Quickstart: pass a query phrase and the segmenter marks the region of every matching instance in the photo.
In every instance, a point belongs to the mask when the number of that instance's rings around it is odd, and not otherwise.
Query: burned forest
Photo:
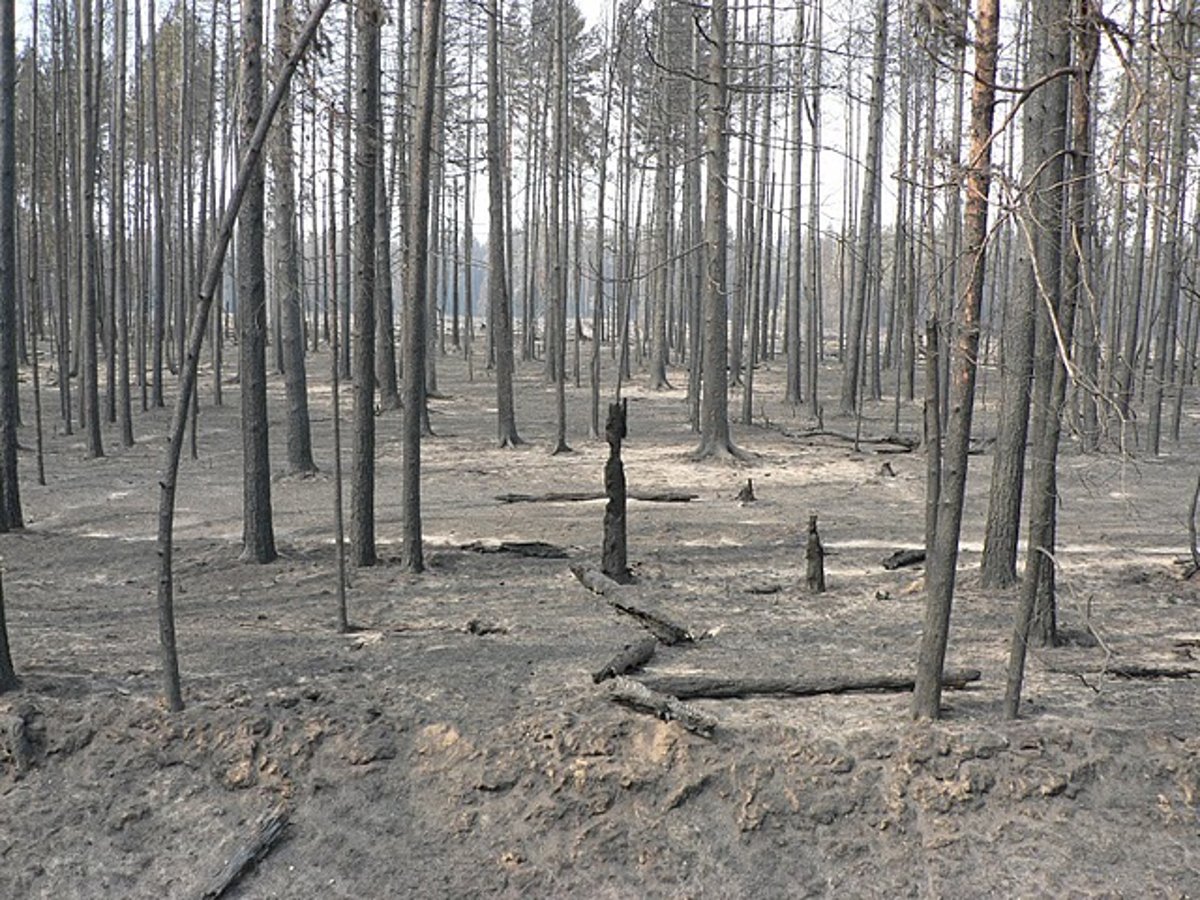
[[[484,0],[0,0],[0,897],[1188,897],[1200,892],[1200,72],[1200,5],[1194,0]]]

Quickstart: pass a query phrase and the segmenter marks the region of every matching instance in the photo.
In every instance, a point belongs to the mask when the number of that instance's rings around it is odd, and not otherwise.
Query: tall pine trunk
[[[862,205],[859,213],[859,230],[855,260],[852,298],[846,336],[846,352],[842,383],[841,404],[843,412],[852,414],[857,411],[862,388],[860,382],[863,355],[867,345],[868,308],[875,243],[878,239],[877,228],[878,195],[881,182],[881,168],[884,93],[887,50],[888,18],[888,0],[877,0],[876,11],[873,72],[868,124],[866,169],[863,173]]]
[[[730,434],[728,414],[728,281],[727,277],[728,231],[728,130],[729,114],[727,12],[727,0],[713,0],[709,25],[708,106],[705,123],[706,188],[704,234],[706,275],[703,285],[703,318],[704,338],[702,368],[703,377],[700,416],[700,445],[692,456],[697,459],[738,455]]]
[[[500,68],[499,11],[498,0],[488,0],[487,51],[487,153],[489,191],[488,302],[492,323],[496,376],[498,439],[500,447],[511,447],[521,443],[516,426],[513,383],[514,364],[512,313],[505,257],[504,176],[502,161],[502,133]]]
[[[274,227],[274,290],[278,293],[282,320],[283,363],[288,412],[287,419],[287,450],[289,471],[294,474],[306,474],[317,470],[313,460],[305,358],[304,317],[302,307],[300,267],[302,260],[297,230],[292,137],[292,99],[289,93],[280,109],[272,143],[271,157],[275,206]],[[295,26],[291,0],[276,0],[275,16],[277,68],[281,68],[290,54],[292,36]]]
[[[0,0],[0,502],[0,531],[24,527],[18,477],[18,427],[17,358],[16,332],[18,327],[16,260],[16,159],[15,125],[16,113],[15,14],[12,0]],[[15,684],[3,621],[3,599],[0,595],[0,691]]]
[[[238,221],[237,267],[238,275],[239,371],[243,449],[243,559],[266,564],[276,558],[272,519],[266,372],[266,308],[264,242],[265,181],[261,167],[257,167],[247,186]],[[242,0],[241,115],[241,139],[244,147],[250,142],[262,114],[263,96],[263,17],[262,0]]]
[[[1053,46],[1065,57],[1070,49],[1069,38],[1073,31],[1077,42],[1072,103],[1072,159],[1068,212],[1069,240],[1060,302],[1054,309],[1053,381],[1043,424],[1037,429],[1038,439],[1033,443],[1034,460],[1031,472],[1029,529],[1025,571],[1010,650],[1005,699],[1005,714],[1012,719],[1018,715],[1027,645],[1054,645],[1056,634],[1054,580],[1058,450],[1071,363],[1067,356],[1071,351],[1076,307],[1085,288],[1088,258],[1087,210],[1091,187],[1091,73],[1099,51],[1097,12],[1091,0],[1065,0],[1055,8],[1068,21],[1074,16],[1074,28],[1069,30],[1060,18],[1054,31]],[[1051,107],[1049,113],[1056,116],[1067,111]]]
[[[375,277],[377,169],[380,73],[380,33],[382,13],[378,0],[365,0],[355,7],[355,90],[357,94],[354,125],[354,261],[355,267],[353,325],[355,340],[353,359],[353,425],[351,503],[351,542],[354,561],[359,566],[372,566],[376,561],[375,516],[375,455],[376,441],[374,415],[375,387]],[[407,377],[412,377],[406,364]]]
[[[408,571],[419,572],[424,568],[421,525],[420,450],[425,404],[425,354],[429,351],[426,319],[428,282],[431,180],[429,176],[434,134],[434,111],[442,14],[440,0],[424,0],[421,34],[415,128],[410,169],[410,185],[413,192],[410,224],[411,254],[406,299],[404,341],[405,356],[404,405],[402,435],[403,460],[401,498],[403,522],[402,563]]]
[[[93,15],[92,0],[78,0],[77,8],[78,50],[79,158],[78,181],[79,215],[79,252],[80,258],[82,369],[81,422],[86,432],[89,457],[104,456],[101,432],[101,410],[99,404],[99,378],[97,352],[97,299],[99,284],[97,265],[99,251],[95,225],[95,209],[98,154],[98,138],[95,114],[97,101],[93,71],[95,48],[100,42],[93,35]],[[13,327],[14,340],[16,324],[14,320]]]

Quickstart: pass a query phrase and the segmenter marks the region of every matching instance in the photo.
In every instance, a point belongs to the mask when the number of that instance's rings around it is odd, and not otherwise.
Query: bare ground
[[[1187,550],[1186,516],[1198,446],[1195,415],[1185,418],[1183,444],[1158,461],[1064,449],[1060,535],[1061,624],[1075,644],[1031,655],[1023,719],[1006,723],[999,714],[1015,592],[980,591],[976,574],[990,456],[974,456],[949,663],[983,670],[978,686],[946,695],[947,718],[933,726],[910,724],[906,694],[696,702],[720,722],[711,740],[614,704],[589,675],[642,631],[574,581],[567,566],[598,559],[602,503],[500,504],[499,493],[599,489],[606,446],[586,438],[586,389],[570,391],[572,455],[549,456],[551,393],[531,366],[518,381],[522,449],[494,450],[494,385],[446,361],[424,453],[424,522],[429,572],[412,577],[391,558],[399,533],[398,418],[378,417],[380,566],[352,573],[350,635],[336,635],[329,390],[323,380],[313,390],[319,476],[276,479],[273,496],[281,560],[265,567],[240,562],[240,449],[235,388],[222,408],[202,407],[199,461],[184,461],[177,532],[178,624],[187,711],[170,716],[158,704],[155,513],[165,410],[139,418],[139,445],[90,462],[78,436],[48,437],[48,487],[33,484],[33,454],[22,457],[27,531],[0,537],[11,642],[23,687],[0,699],[0,897],[196,897],[263,815],[282,806],[291,819],[280,845],[229,892],[230,897],[404,897],[1193,896],[1200,892],[1200,692],[1196,678],[1123,680],[1103,671],[1115,663],[1200,664],[1200,602],[1173,561]],[[691,647],[659,648],[646,673],[781,676],[907,672],[913,667],[922,609],[920,570],[883,571],[881,557],[922,540],[923,462],[918,454],[857,453],[839,439],[789,437],[813,424],[778,402],[779,371],[761,370],[757,426],[735,430],[751,464],[693,464],[682,390],[653,394],[632,387],[626,463],[630,488],[688,490],[700,496],[690,504],[630,503],[630,548],[639,582],[631,592],[706,637]],[[831,591],[817,598],[803,591],[803,532],[810,511],[820,514]],[[463,549],[500,540],[545,541],[567,549],[570,559],[541,559]],[[869,406],[864,434],[890,431],[891,405]],[[734,497],[749,476],[759,501],[739,506]],[[904,407],[905,424],[915,431],[916,407]],[[282,462],[283,427],[271,433]]]

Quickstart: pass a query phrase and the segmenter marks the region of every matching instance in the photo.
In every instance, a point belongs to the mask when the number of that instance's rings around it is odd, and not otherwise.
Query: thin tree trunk
[[[566,277],[567,252],[569,179],[567,175],[566,98],[567,82],[566,69],[565,0],[555,0],[553,88],[552,95],[554,106],[554,134],[550,165],[550,221],[547,245],[551,260],[550,269],[551,286],[547,304],[553,304],[553,328],[547,331],[548,342],[552,341],[553,373],[555,384],[556,432],[552,454],[571,452],[567,440],[565,384],[567,376],[565,366],[566,320],[567,316]],[[551,347],[548,343],[547,360],[551,361]]]
[[[810,414],[816,419],[822,410],[818,394],[819,363],[823,356],[823,293],[821,281],[822,263],[821,257],[820,202],[821,110],[823,50],[822,46],[823,24],[823,3],[818,0],[814,12],[810,84],[811,134],[809,192],[809,233],[807,327],[806,383]]]
[[[17,316],[16,237],[16,109],[15,11],[12,0],[0,0],[0,532],[24,527],[18,476],[18,433],[17,352],[16,335],[19,325]],[[8,649],[7,634],[3,618],[3,597],[0,589],[0,692],[16,685]]]
[[[225,256],[245,194],[256,171],[260,172],[261,156],[270,125],[302,56],[314,37],[331,0],[318,0],[301,32],[288,64],[281,73],[251,137],[243,149],[236,182],[214,239],[198,295],[179,392],[173,414],[159,480],[160,490],[157,543],[159,570],[157,599],[164,696],[168,709],[178,711],[183,709],[174,619],[173,530],[178,472],[189,403],[193,400],[201,351],[213,299],[220,283]]]
[[[992,129],[995,98],[1000,12],[1000,0],[978,0],[975,42],[975,75],[972,93],[970,153],[967,168],[967,200],[963,233],[965,254],[970,264],[963,274],[962,296],[955,331],[957,343],[953,376],[950,386],[952,416],[948,421],[941,502],[933,546],[927,548],[926,612],[917,667],[912,710],[915,718],[937,719],[940,715],[941,679],[945,659],[966,488],[969,443],[973,411],[979,337],[979,318],[983,296],[991,167]]]
[[[521,443],[516,426],[513,384],[514,370],[511,306],[505,261],[504,176],[502,166],[502,154],[500,79],[499,7],[498,0],[488,0],[487,153],[489,185],[489,248],[488,296],[490,312],[494,322],[493,339],[496,372],[498,439],[500,447],[512,447]]]
[[[728,198],[727,193],[729,100],[727,54],[727,0],[713,0],[709,22],[708,101],[705,145],[707,177],[705,208],[705,262],[707,270],[703,288],[704,342],[700,445],[692,456],[696,459],[741,455],[731,439],[728,415],[728,323],[727,282]]]
[[[1143,101],[1138,167],[1137,202],[1134,216],[1133,259],[1124,318],[1124,332],[1118,366],[1118,411],[1124,422],[1131,418],[1137,362],[1137,351],[1142,311],[1150,294],[1147,288],[1146,267],[1147,247],[1146,234],[1150,203],[1150,181],[1152,170],[1153,104]],[[1145,0],[1143,17],[1147,36],[1153,33],[1155,0]],[[1153,55],[1148,45],[1144,52],[1141,76],[1144,84],[1150,84]]]
[[[804,228],[801,218],[803,199],[802,179],[804,152],[802,140],[804,95],[803,75],[804,71],[804,6],[798,6],[795,30],[796,47],[793,67],[792,126],[792,165],[790,233],[788,259],[790,270],[785,311],[785,347],[786,357],[785,402],[797,407],[802,401],[802,366],[801,313],[804,297]]]
[[[88,455],[93,458],[104,456],[101,434],[101,411],[99,403],[97,344],[97,300],[99,276],[96,270],[98,244],[95,226],[95,215],[98,139],[94,113],[98,106],[94,91],[93,67],[97,41],[93,35],[93,12],[91,0],[77,0],[77,25],[79,32],[79,84],[78,88],[80,157],[79,173],[79,233],[80,237],[82,374],[81,420],[87,436]],[[15,326],[12,331],[15,340]]]
[[[276,559],[272,518],[266,374],[266,310],[264,242],[265,179],[261,168],[257,168],[246,189],[238,221],[237,263],[239,286],[239,371],[243,449],[243,559],[263,563]],[[251,140],[262,114],[262,51],[263,29],[262,0],[242,0],[241,140],[244,146]],[[180,297],[178,312],[183,315],[183,303]]]
[[[334,514],[337,587],[337,629],[339,633],[349,632],[347,593],[348,581],[346,560],[341,417],[340,342],[339,317],[335,308],[331,321],[331,329],[329,338],[333,433]],[[331,115],[328,127],[328,156],[327,177],[328,215],[328,249],[326,254],[330,261],[328,284],[329,296],[336,300],[338,285],[337,209],[333,199],[335,195],[334,171],[336,154],[334,120]],[[314,135],[314,156],[316,152]]]
[[[1052,645],[1056,639],[1054,583],[1054,542],[1056,523],[1058,450],[1071,361],[1067,356],[1072,346],[1075,312],[1089,262],[1085,255],[1088,244],[1086,218],[1092,164],[1090,143],[1091,73],[1100,48],[1096,12],[1091,0],[1064,0],[1058,8],[1063,17],[1075,17],[1076,59],[1075,87],[1072,93],[1073,147],[1070,198],[1068,217],[1070,239],[1061,304],[1053,311],[1056,347],[1050,404],[1034,448],[1034,461],[1031,473],[1029,529],[1025,571],[1010,650],[1004,709],[1007,717],[1014,718],[1018,715],[1027,644]],[[1054,39],[1064,58],[1071,48],[1060,43],[1071,35],[1061,19]],[[1049,115],[1067,112],[1052,106]]]
[[[29,254],[30,262],[28,276],[30,302],[34,312],[33,326],[31,330],[32,374],[34,395],[37,481],[42,487],[46,484],[44,458],[44,440],[38,339],[42,332],[43,308],[39,275],[40,265],[40,200],[36,188],[39,183],[38,145],[39,135],[39,67],[34,67],[31,79],[31,121],[28,150],[30,162],[30,183],[33,187],[30,198]],[[31,52],[34,59],[39,59],[39,9],[35,3],[32,15],[32,29]],[[4,450],[0,450],[0,497],[4,496],[9,479],[6,467],[7,459]],[[0,523],[7,518],[2,500],[0,502]],[[7,447],[7,438],[0,433],[0,447]],[[0,221],[9,222],[6,210],[0,213]],[[0,62],[0,82],[3,82],[4,64]],[[7,53],[7,43],[0,47],[0,54]],[[4,126],[0,123],[0,140],[3,140]],[[0,640],[4,640],[4,635],[0,632]],[[8,40],[4,35],[0,41]]]
[[[293,474],[308,474],[317,470],[313,460],[305,362],[304,313],[302,308],[301,279],[302,249],[297,239],[292,136],[292,99],[289,94],[281,107],[271,149],[275,214],[273,223],[274,235],[274,290],[278,294],[282,320],[283,361],[288,410],[287,421],[287,451],[289,471]],[[275,16],[276,41],[275,52],[278,68],[286,64],[295,25],[291,0],[276,0]]]
[[[1174,332],[1178,315],[1180,286],[1183,251],[1181,247],[1189,144],[1190,94],[1194,26],[1191,21],[1193,4],[1190,0],[1182,0],[1174,26],[1177,30],[1175,55],[1182,65],[1182,74],[1174,88],[1174,100],[1172,105],[1171,142],[1167,173],[1168,183],[1164,230],[1163,268],[1159,277],[1159,310],[1153,358],[1153,374],[1150,381],[1149,416],[1147,435],[1147,450],[1157,456],[1160,451],[1164,394],[1169,382],[1174,381]]]
[[[868,294],[876,234],[876,214],[881,176],[882,134],[884,78],[887,54],[888,0],[877,0],[875,25],[874,60],[868,128],[866,168],[863,174],[864,178],[853,294],[846,338],[846,356],[842,382],[841,405],[843,412],[852,414],[857,411],[860,398],[860,370],[867,336],[864,330],[867,323]]]
[[[612,99],[615,64],[611,22],[605,49],[606,60],[600,149],[597,159],[597,199],[593,261],[594,288],[593,293],[592,342],[589,369],[590,395],[590,437],[597,440],[601,437],[600,414],[601,350],[605,302],[605,203],[608,180],[607,158],[611,132]]]
[[[353,357],[353,426],[351,506],[351,541],[354,560],[357,566],[373,566],[376,561],[375,518],[375,464],[376,442],[374,415],[375,386],[375,277],[377,171],[381,8],[378,0],[365,0],[355,7],[355,90],[357,94],[355,113],[354,202],[355,206],[354,259],[355,268],[353,325],[356,339]],[[406,362],[406,379],[414,380],[419,376],[411,370],[412,359]],[[412,321],[405,324],[411,331]]]
[[[1025,197],[1018,223],[1025,255],[1023,282],[1006,317],[1004,402],[997,431],[982,563],[982,581],[988,587],[1004,587],[1015,583],[1018,537],[1031,409],[1034,413],[1032,442],[1036,444],[1041,436],[1052,385],[1055,349],[1054,328],[1048,310],[1059,308],[1067,80],[1061,76],[1040,87],[1036,96],[1026,104],[1023,124]],[[1027,79],[1035,83],[1066,64],[1070,45],[1054,36],[1067,31],[1068,14],[1062,0],[1033,5]]]
[[[163,178],[162,163],[163,149],[160,132],[157,35],[158,30],[155,0],[149,0],[148,11],[150,85],[151,153],[153,160],[153,193],[154,239],[152,268],[153,280],[151,310],[152,328],[152,375],[151,404],[157,408],[164,407],[163,379],[166,302],[165,268],[166,264],[165,233],[165,217],[163,207]]]
[[[426,314],[427,307],[430,219],[430,168],[432,154],[441,21],[441,0],[423,0],[416,115],[409,184],[413,191],[410,230],[412,245],[409,282],[406,294],[404,407],[402,433],[403,465],[402,472],[401,505],[403,519],[402,562],[407,571],[420,572],[424,569],[421,526],[420,447],[425,403],[425,354],[428,350]]]
[[[130,388],[129,327],[129,303],[130,285],[125,222],[126,110],[126,56],[128,12],[125,0],[117,0],[115,12],[115,50],[114,71],[115,77],[114,96],[116,108],[114,133],[112,139],[116,146],[112,175],[111,241],[113,249],[113,270],[114,288],[112,301],[115,305],[117,373],[117,410],[122,446],[131,447],[134,443]]]

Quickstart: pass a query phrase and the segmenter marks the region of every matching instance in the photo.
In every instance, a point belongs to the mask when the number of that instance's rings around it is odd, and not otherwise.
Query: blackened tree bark
[[[31,342],[37,484],[46,486],[44,451],[44,438],[38,341],[42,330],[42,315],[39,242],[41,233],[41,223],[39,215],[40,198],[34,190],[29,200],[30,220],[28,240],[30,265],[26,277],[34,313],[30,331]],[[28,139],[28,157],[30,161],[30,184],[40,185],[38,160],[39,134],[39,74],[36,67],[30,78],[30,98],[32,111]],[[34,4],[32,18],[30,52],[33,59],[39,59],[39,24],[38,5]],[[5,477],[3,473],[3,452],[0,450],[0,522],[5,517],[3,501]],[[128,385],[128,372],[126,367],[126,385]],[[0,447],[5,442],[0,436]],[[125,0],[120,0],[123,9]]]
[[[391,259],[391,218],[382,144],[377,157],[376,231],[376,246],[375,254],[376,266],[375,291],[376,297],[376,374],[381,408],[391,410],[401,407],[397,375],[392,264]],[[382,136],[382,118],[378,127]]]
[[[1059,75],[1045,87],[1045,118],[1041,130],[1047,143],[1044,149],[1046,165],[1054,174],[1054,180],[1047,188],[1038,231],[1031,234],[1034,262],[1033,277],[1038,298],[1031,402],[1030,445],[1033,457],[1027,512],[1027,546],[1038,550],[1027,552],[1025,574],[1034,578],[1035,585],[1023,585],[1021,592],[1034,587],[1038,596],[1032,634],[1036,644],[1053,644],[1056,627],[1053,596],[1055,572],[1049,555],[1054,553],[1055,531],[1056,460],[1062,404],[1055,400],[1064,355],[1070,352],[1074,305],[1071,293],[1064,289],[1064,229],[1069,173],[1065,165],[1070,114],[1068,77]],[[1066,71],[1071,55],[1072,0],[1056,0],[1038,6],[1046,17],[1038,23],[1045,36],[1032,35],[1031,51],[1044,58],[1039,63],[1046,73]]]
[[[927,549],[926,611],[917,669],[912,710],[915,718],[936,719],[940,715],[941,677],[945,659],[967,476],[969,441],[972,422],[985,269],[988,211],[991,171],[992,128],[995,97],[1000,13],[1000,0],[978,0],[975,41],[975,74],[972,92],[970,154],[967,166],[967,198],[963,235],[967,266],[963,272],[963,282],[956,324],[956,350],[950,390],[951,415],[948,422],[941,501],[934,544]]]
[[[1,0],[0,5],[0,501],[0,531],[24,527],[18,477],[18,440],[17,347],[16,206],[15,182],[16,163],[15,122],[16,117],[15,12],[13,0]],[[0,641],[6,642],[6,637],[0,624]],[[4,672],[0,667],[0,683],[4,683]],[[0,617],[4,611],[0,599]]]
[[[317,469],[313,460],[306,376],[304,326],[299,265],[301,256],[297,233],[292,136],[292,102],[289,94],[281,106],[271,148],[275,213],[273,224],[274,234],[274,289],[280,294],[279,305],[281,311],[284,373],[288,409],[287,424],[288,470],[294,474],[312,473]],[[290,54],[295,24],[291,0],[277,0],[275,11],[275,54],[278,68],[282,68]]]
[[[18,683],[10,650],[7,631],[3,586],[3,573],[0,569],[0,694],[17,687]],[[0,18],[7,17],[11,23],[13,19],[12,11],[13,0],[0,0]],[[0,42],[5,41],[4,25],[0,23]],[[8,28],[8,35],[13,34],[13,28]],[[6,52],[0,48],[0,55]],[[0,59],[0,67],[4,63]]]
[[[627,583],[632,580],[627,561],[626,479],[621,454],[621,444],[627,433],[627,401],[609,404],[605,433],[610,450],[604,473],[605,492],[607,496],[602,547],[602,572],[619,583]]]
[[[1032,394],[1037,398],[1036,410],[1040,416],[1049,397],[1055,343],[1047,308],[1057,308],[1060,290],[1062,217],[1067,79],[1058,77],[1039,88],[1024,104],[1023,134],[1024,202],[1019,222],[1024,252],[1024,273],[1007,314],[1004,336],[1004,402],[1001,409],[991,480],[982,564],[982,581],[986,587],[1004,587],[1014,583]],[[1059,35],[1067,35],[1067,2],[1058,1],[1032,4],[1028,78],[1035,84],[1068,64],[1069,44]],[[1035,361],[1038,381],[1034,384]],[[1040,326],[1042,335],[1034,338]]]
[[[935,315],[926,322],[926,345],[925,390],[923,409],[924,439],[924,450],[926,458],[925,535],[924,545],[928,554],[936,544],[937,523],[940,501],[942,466],[941,387],[940,380],[941,371],[939,341],[940,331],[937,319]]]
[[[126,138],[126,57],[128,12],[125,0],[117,0],[115,7],[114,109],[112,142],[115,146],[112,170],[111,227],[111,262],[114,291],[110,302],[114,303],[115,333],[110,341],[109,353],[115,357],[116,369],[116,410],[123,447],[131,447],[134,443],[130,388],[129,327],[130,313],[129,309],[130,283],[126,245],[125,198]]]
[[[381,7],[377,0],[364,0],[355,6],[355,89],[357,93],[354,129],[355,137],[354,184],[355,197],[354,254],[355,271],[353,328],[356,340],[353,358],[353,418],[351,508],[351,542],[354,561],[358,566],[372,566],[376,561],[374,506],[375,482],[375,424],[374,420],[375,374],[374,344],[376,315],[374,294],[375,266],[375,243],[379,104]],[[412,376],[406,364],[406,377]]]
[[[273,530],[266,383],[266,332],[264,234],[264,178],[262,168],[258,167],[248,183],[238,221],[237,267],[238,277],[239,370],[243,448],[243,559],[263,563],[276,559]],[[242,0],[241,113],[241,139],[245,145],[251,140],[262,113],[263,82],[262,78],[263,0]]]
[[[1091,171],[1091,74],[1099,49],[1097,12],[1091,0],[1068,0],[1058,11],[1065,16],[1077,15],[1074,30],[1059,26],[1054,33],[1056,43],[1066,36],[1068,53],[1071,31],[1076,35],[1075,86],[1072,92],[1072,160],[1069,217],[1070,238],[1060,305],[1054,309],[1055,349],[1053,356],[1053,380],[1048,409],[1033,446],[1034,459],[1031,471],[1028,543],[1024,576],[1012,637],[1005,698],[1005,715],[1011,719],[1018,715],[1027,647],[1031,643],[1050,646],[1056,639],[1056,606],[1054,594],[1054,547],[1057,501],[1057,461],[1069,373],[1067,354],[1072,346],[1075,312],[1088,265],[1086,223]],[[1052,113],[1066,118],[1066,110],[1051,109]]]
[[[438,59],[440,46],[441,0],[424,0],[423,4],[415,128],[410,171],[411,203],[409,276],[405,299],[404,362],[405,370],[402,444],[403,456],[401,509],[403,518],[402,563],[408,571],[419,572],[424,569],[421,524],[420,460],[423,414],[426,402],[425,384],[427,341],[427,302],[430,212],[430,171],[434,126],[434,103],[437,90]]]

